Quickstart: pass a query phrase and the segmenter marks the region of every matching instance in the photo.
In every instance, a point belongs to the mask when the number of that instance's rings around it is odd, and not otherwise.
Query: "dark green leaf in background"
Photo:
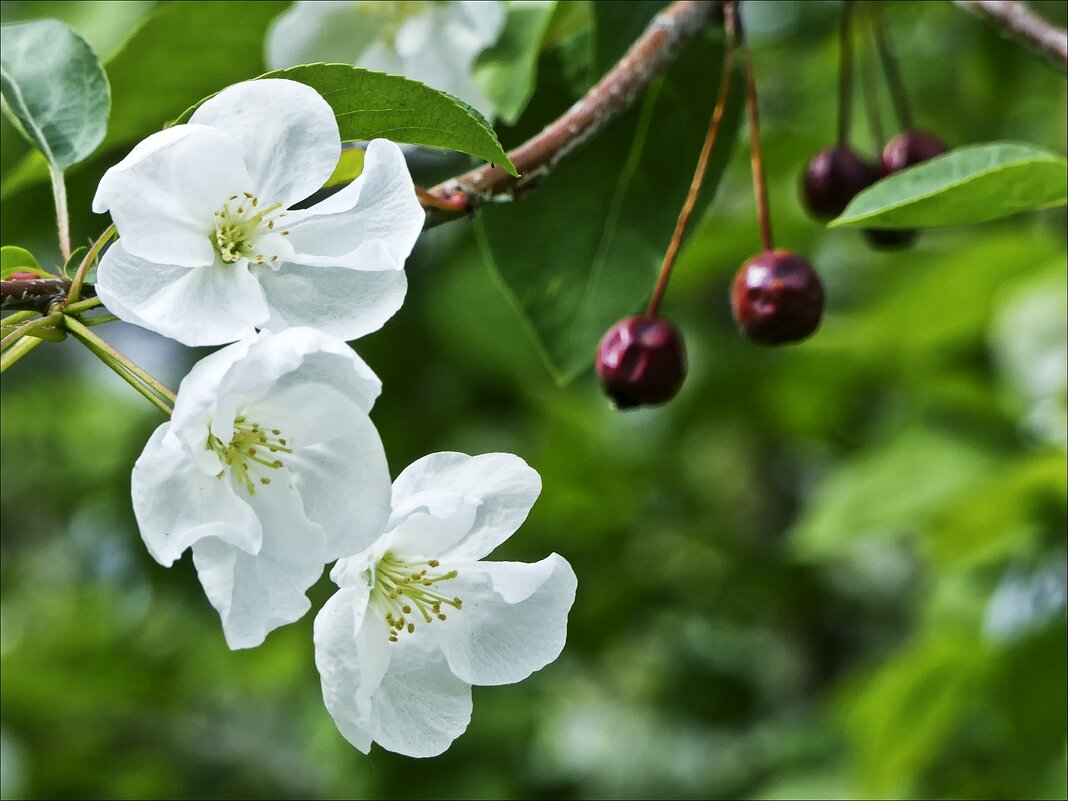
[[[88,157],[103,140],[107,126],[110,100],[108,82],[99,61],[87,43],[63,23],[52,19],[3,26],[0,30],[0,81],[5,110],[14,117],[22,131],[57,169],[62,170]]]
[[[636,107],[613,123],[583,150],[554,169],[539,189],[515,203],[481,208],[478,227],[485,255],[537,339],[551,371],[559,382],[567,382],[591,364],[597,341],[614,321],[636,310],[650,292],[692,176],[716,98],[723,56],[722,40],[708,37],[693,43],[666,75],[655,83]],[[647,3],[594,5],[597,64],[611,63],[644,27],[658,6]],[[539,90],[515,132],[516,138],[534,133],[566,108],[568,82],[558,49],[544,59],[539,72]],[[709,205],[731,152],[739,116],[741,94],[734,92],[703,184],[697,216]],[[668,292],[666,313],[670,316],[671,296]]]
[[[507,124],[514,124],[534,92],[540,46],[552,19],[557,2],[538,2],[531,0],[515,0],[508,4],[505,26],[496,44],[479,56],[472,73],[474,79],[494,104],[497,118]]]
[[[1043,209],[1065,204],[1068,191],[1068,163],[1062,157],[1030,146],[1010,143],[993,143],[960,148],[881,180],[856,196],[840,217],[830,223],[828,227],[855,226],[870,228],[927,228],[980,223],[1022,212]]]

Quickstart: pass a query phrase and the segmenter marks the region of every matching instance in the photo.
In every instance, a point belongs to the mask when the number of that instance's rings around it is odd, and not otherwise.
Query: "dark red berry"
[[[807,208],[814,218],[831,219],[838,216],[858,193],[876,181],[880,176],[877,168],[846,147],[829,147],[820,151],[810,160],[802,181],[802,197]]]
[[[905,131],[892,138],[885,146],[881,155],[881,169],[884,175],[888,175],[933,158],[948,151],[948,147],[944,141],[930,133],[915,131]]]
[[[863,235],[873,247],[881,249],[892,249],[908,247],[915,241],[918,232],[914,229],[863,229]]]
[[[735,319],[743,334],[750,339],[761,344],[776,345],[805,339],[817,329],[822,315],[824,300],[823,288],[818,276],[809,263],[795,253],[783,250],[763,251],[745,263],[735,277],[732,289],[732,306]]]
[[[614,325],[603,337],[597,349],[596,368],[605,392],[620,409],[664,403],[674,397],[682,385],[686,372],[685,352],[682,341],[675,328],[664,319],[635,316],[626,318]]]

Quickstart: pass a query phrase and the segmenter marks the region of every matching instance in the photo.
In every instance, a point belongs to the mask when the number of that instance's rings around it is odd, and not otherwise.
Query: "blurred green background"
[[[129,470],[160,415],[74,342],[40,347],[3,376],[0,793],[5,797],[441,798],[744,797],[1064,798],[1066,794],[1066,217],[1063,209],[976,227],[925,233],[909,251],[873,253],[855,231],[826,231],[803,215],[796,180],[808,157],[835,136],[838,3],[752,2],[745,12],[756,62],[776,241],[809,257],[823,275],[830,304],[821,332],[801,346],[763,350],[740,339],[731,322],[727,287],[734,272],[759,246],[743,135],[712,207],[689,238],[663,308],[685,335],[692,372],[677,399],[660,409],[619,414],[608,407],[590,371],[563,389],[551,379],[521,319],[481,260],[468,220],[432,231],[409,261],[409,300],[387,327],[355,345],[385,383],[374,413],[394,471],[435,450],[517,452],[541,472],[545,488],[528,522],[495,556],[533,561],[554,550],[569,558],[580,579],[567,646],[560,660],[515,687],[477,688],[471,729],[441,758],[416,762],[376,748],[365,758],[341,739],[322,703],[311,645],[312,616],[277,631],[258,649],[230,653],[188,558],[165,571],[140,543],[129,502]],[[951,3],[885,3],[918,124],[956,145],[1009,138],[1065,152],[1065,77]],[[73,25],[106,61],[153,3],[3,2],[3,21],[55,16]],[[54,226],[47,184],[5,190],[2,239],[55,262]],[[216,88],[261,73],[260,52],[237,43],[221,68],[191,44],[161,42],[154,66],[194,82],[200,69],[219,73]],[[99,331],[172,386],[201,355],[123,323]],[[129,149],[130,141],[106,146],[68,180],[76,242],[107,224],[87,210],[98,176]],[[267,20],[286,3],[182,3],[182,13]],[[2,166],[6,182],[27,150],[4,121]],[[154,72],[145,72],[125,96],[152,100]],[[1064,26],[1065,3],[1033,3],[1042,14]],[[316,609],[333,591],[326,576],[310,593]],[[146,113],[134,142],[167,119]],[[870,141],[858,101],[856,142]],[[580,226],[560,198],[560,226]],[[520,140],[499,127],[506,148]]]

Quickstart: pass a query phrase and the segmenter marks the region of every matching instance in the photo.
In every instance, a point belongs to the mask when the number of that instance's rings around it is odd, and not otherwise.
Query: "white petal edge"
[[[288,226],[290,243],[296,253],[294,261],[304,264],[331,264],[367,270],[401,269],[423,228],[426,215],[416,195],[413,182],[401,149],[389,140],[377,139],[368,143],[362,173],[350,185],[306,210],[307,214]],[[385,251],[370,250],[362,251],[362,246],[372,242],[382,243]]]
[[[454,490],[480,502],[473,525],[467,536],[448,552],[447,557],[452,562],[474,562],[486,556],[514,533],[526,518],[541,489],[541,479],[537,472],[516,455],[503,453],[491,453],[472,457],[458,452],[440,452],[419,459],[400,473],[393,485],[393,507],[397,509],[408,503],[419,493],[429,490]]]
[[[357,707],[357,694],[365,675],[356,644],[357,632],[361,629],[368,607],[368,590],[365,586],[341,589],[327,601],[314,620],[314,636],[315,661],[319,674],[325,706],[344,738],[361,752],[368,753],[372,742],[368,715]]]
[[[229,343],[254,334],[256,327],[266,323],[270,314],[258,282],[251,276],[245,263],[188,267],[149,261],[132,254],[125,247],[125,238],[110,247],[103,256],[98,271],[97,294],[106,307],[120,318],[190,346],[215,345]]]
[[[326,537],[327,561],[352,555],[370,546],[383,532],[390,513],[390,482],[386,456],[377,430],[367,417],[357,417],[347,435],[298,450],[286,460],[287,468],[292,472],[308,518],[322,526]]]
[[[229,481],[201,471],[187,459],[177,438],[169,437],[170,422],[161,425],[153,433],[133,468],[131,483],[133,507],[141,535],[151,555],[161,564],[169,567],[187,549],[203,538],[216,538],[232,547],[254,554],[259,551],[262,539],[261,525],[252,508],[235,494]]]
[[[426,628],[434,634],[452,670],[460,679],[475,685],[498,685],[518,682],[555,660],[561,652],[566,640],[567,616],[575,598],[577,579],[569,563],[556,553],[536,563],[484,562],[459,570],[460,574],[448,587],[464,600],[462,609],[449,613],[447,621],[437,621]]]
[[[256,512],[263,528],[262,547],[256,555],[247,554],[216,538],[202,539],[193,545],[194,563],[206,594],[220,615],[226,641],[231,649],[250,648],[261,644],[270,632],[303,616],[311,606],[305,594],[321,575],[326,561],[324,534],[320,526],[306,519],[296,488],[276,480],[268,487],[260,487],[249,502]]]
[[[214,228],[215,214],[230,196],[247,190],[250,182],[237,142],[215,129],[198,125],[179,125],[152,135],[141,142],[118,164],[110,168],[102,177],[93,201],[93,211],[99,214],[109,210],[127,251],[139,258],[158,263],[191,267],[213,265],[216,255],[210,237]]]
[[[390,644],[391,656],[388,669],[370,699],[370,726],[374,741],[387,750],[412,757],[433,757],[442,753],[468,728],[472,711],[471,687],[451,671],[443,655],[428,638],[402,637],[399,642]]]
[[[263,327],[277,332],[289,327],[313,325],[320,330],[348,341],[379,330],[402,306],[407,288],[407,280],[403,271],[390,269],[366,270],[334,266],[307,266],[286,264],[276,271],[270,270],[257,274],[271,315]],[[390,264],[384,253],[384,247],[376,241],[361,248],[360,261],[365,264]],[[372,252],[382,258],[372,257]]]
[[[257,195],[263,204],[281,203],[286,209],[306,198],[322,187],[337,165],[341,151],[340,135],[333,111],[320,94],[310,87],[295,81],[280,79],[262,79],[242,82],[226,88],[200,106],[190,118],[190,123],[209,126],[225,133],[239,144],[253,187],[247,190]]]
[[[352,0],[298,0],[272,23],[266,41],[266,64],[271,71],[314,62],[339,63],[352,63],[357,60],[361,51],[380,35],[381,27],[374,16],[357,14]]]

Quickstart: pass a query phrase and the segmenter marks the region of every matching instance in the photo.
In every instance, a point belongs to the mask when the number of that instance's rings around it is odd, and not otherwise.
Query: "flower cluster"
[[[369,415],[382,387],[378,378],[344,341],[378,329],[400,307],[406,287],[403,266],[422,227],[423,214],[400,149],[384,139],[369,142],[361,177],[337,194],[307,205],[335,168],[341,150],[338,129],[331,108],[314,90],[293,81],[264,79],[231,86],[201,106],[188,122],[150,136],[102,178],[93,208],[110,212],[121,238],[103,255],[96,290],[117,316],[191,345],[232,343],[199,361],[180,384],[171,415],[152,435],[132,471],[132,499],[142,538],[154,559],[168,567],[188,550],[231,649],[259,646],[273,629],[300,619],[311,608],[306,593],[333,561],[331,577],[340,588],[314,620],[314,643],[325,703],[343,736],[364,753],[372,743],[413,757],[438,755],[465,730],[471,715],[471,686],[515,683],[556,659],[563,647],[577,580],[567,561],[555,554],[535,564],[482,561],[521,526],[540,491],[539,474],[512,454],[433,453],[406,468],[391,485],[384,447]]]

